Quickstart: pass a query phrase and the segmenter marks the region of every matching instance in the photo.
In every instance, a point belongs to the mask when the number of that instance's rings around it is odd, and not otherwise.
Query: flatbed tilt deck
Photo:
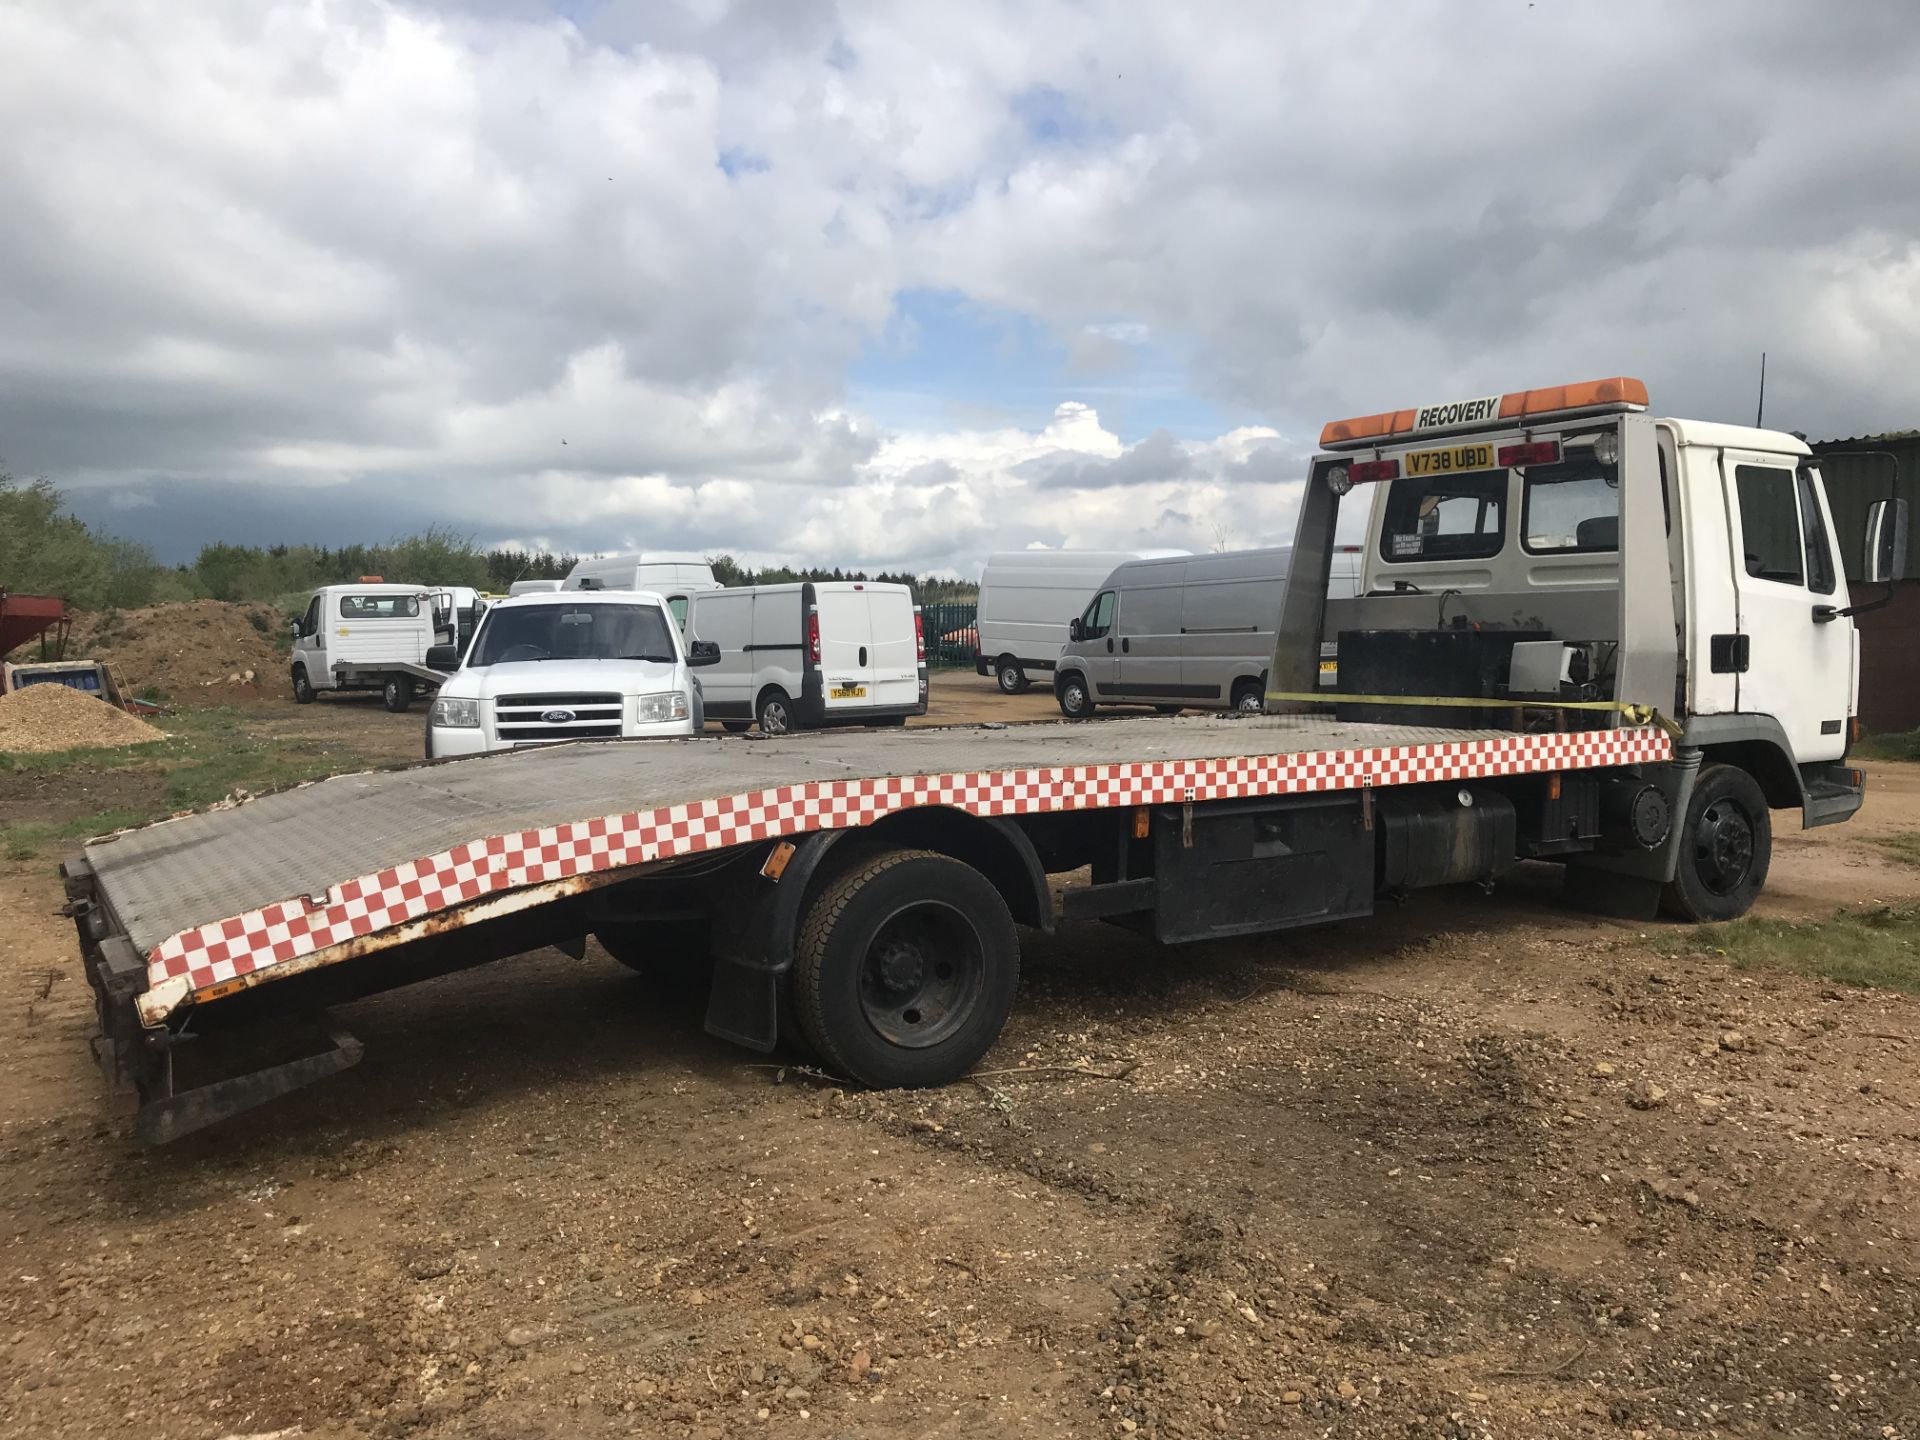
[[[190,1132],[352,1065],[361,1047],[329,1023],[332,1005],[550,945],[580,957],[591,934],[618,960],[648,975],[694,966],[707,980],[706,1029],[763,1052],[790,1034],[830,1072],[872,1086],[940,1085],[966,1074],[1000,1033],[1018,988],[1019,929],[1103,919],[1175,944],[1367,916],[1381,895],[1492,878],[1529,859],[1565,864],[1579,900],[1648,915],[1663,897],[1693,919],[1741,912],[1765,879],[1771,808],[1798,805],[1807,824],[1845,818],[1859,804],[1859,773],[1779,748],[1764,725],[1701,727],[1688,712],[1688,630],[1645,623],[1634,587],[1645,564],[1665,597],[1688,553],[1659,532],[1657,472],[1642,453],[1644,396],[1616,380],[1600,399],[1560,389],[1518,443],[1542,445],[1540,418],[1615,432],[1616,548],[1581,571],[1615,602],[1598,633],[1563,636],[1568,652],[1599,664],[1546,656],[1571,689],[1516,690],[1507,652],[1542,641],[1537,617],[1503,642],[1493,579],[1451,606],[1470,623],[1401,622],[1405,589],[1382,589],[1383,615],[1326,616],[1325,569],[1349,456],[1336,449],[1314,462],[1268,692],[1268,716],[1162,717],[1027,726],[568,744],[341,777],[95,841],[62,869],[101,1025],[94,1052],[111,1085],[137,1102],[136,1135],[156,1143]],[[1426,659],[1396,695],[1374,661],[1411,637]],[[1411,514],[1416,535],[1438,509],[1379,486],[1372,524]],[[1322,631],[1341,645],[1341,698],[1315,693]],[[1527,484],[1524,464],[1472,480],[1482,497]],[[1496,400],[1488,463],[1514,427]],[[1086,872],[1054,904],[1049,876]]]

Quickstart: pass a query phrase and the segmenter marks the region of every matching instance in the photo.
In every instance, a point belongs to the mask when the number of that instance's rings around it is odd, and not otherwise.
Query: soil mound
[[[155,691],[170,704],[191,706],[210,705],[285,693],[286,657],[277,642],[286,634],[286,620],[272,605],[198,600],[83,616],[76,622],[67,653],[72,657],[109,661],[123,692],[132,696]]]
[[[166,738],[160,730],[99,698],[58,683],[39,683],[0,697],[0,752],[41,753],[76,748],[107,748],[155,742]]]

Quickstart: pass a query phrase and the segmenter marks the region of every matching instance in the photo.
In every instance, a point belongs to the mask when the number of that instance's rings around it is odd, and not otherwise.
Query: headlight
[[[480,725],[479,701],[471,699],[440,698],[433,700],[429,714],[430,725],[443,728],[476,728]]]
[[[689,700],[686,692],[677,690],[638,696],[636,702],[636,723],[643,725],[688,719],[690,712]]]

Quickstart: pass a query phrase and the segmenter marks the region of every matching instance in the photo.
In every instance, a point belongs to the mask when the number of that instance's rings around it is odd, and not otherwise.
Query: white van
[[[1022,694],[1030,685],[1029,671],[1051,671],[1068,638],[1069,625],[1116,567],[1132,559],[1188,554],[1178,550],[1123,551],[1023,550],[990,554],[986,562],[978,589],[976,673],[995,676],[1002,692]]]
[[[833,724],[898,724],[927,710],[928,684],[921,616],[906,585],[862,582],[809,582],[706,590],[694,593],[687,628],[688,639],[718,645],[721,658],[700,677],[706,715],[737,731],[757,721],[766,735]]]
[[[1291,546],[1268,549],[1131,561],[1115,569],[1070,628],[1070,640],[1057,664],[1054,685],[1057,702],[1068,718],[1085,718],[1100,704],[1143,704],[1169,713],[1191,707],[1259,712],[1262,705],[1274,634],[1290,563]]]
[[[721,588],[706,558],[696,553],[654,551],[638,552],[579,560],[560,585],[561,590],[651,591],[664,596],[678,623],[684,628],[690,598],[694,593]]]
[[[509,585],[508,596],[515,597],[525,594],[551,593],[560,590],[565,582],[560,579],[532,579],[514,581]]]
[[[438,643],[433,590],[422,585],[368,583],[322,587],[313,594],[302,617],[293,623],[294,644],[290,662],[290,676],[295,703],[309,704],[319,692],[334,690],[380,690],[389,711],[406,711],[418,690],[436,687],[443,675],[428,666],[428,652]]]
[[[696,734],[703,724],[700,689],[690,672],[718,658],[711,648],[685,643],[661,595],[622,590],[605,594],[546,593],[506,598],[488,608],[464,658],[446,677],[430,709],[425,752],[429,759],[572,741],[670,737]]]

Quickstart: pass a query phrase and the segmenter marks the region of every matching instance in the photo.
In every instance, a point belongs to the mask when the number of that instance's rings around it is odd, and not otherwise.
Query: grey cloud
[[[1180,480],[1193,473],[1193,464],[1187,449],[1166,430],[1158,430],[1113,458],[1066,455],[1033,460],[1016,467],[1014,473],[1046,489],[1097,489]]]

